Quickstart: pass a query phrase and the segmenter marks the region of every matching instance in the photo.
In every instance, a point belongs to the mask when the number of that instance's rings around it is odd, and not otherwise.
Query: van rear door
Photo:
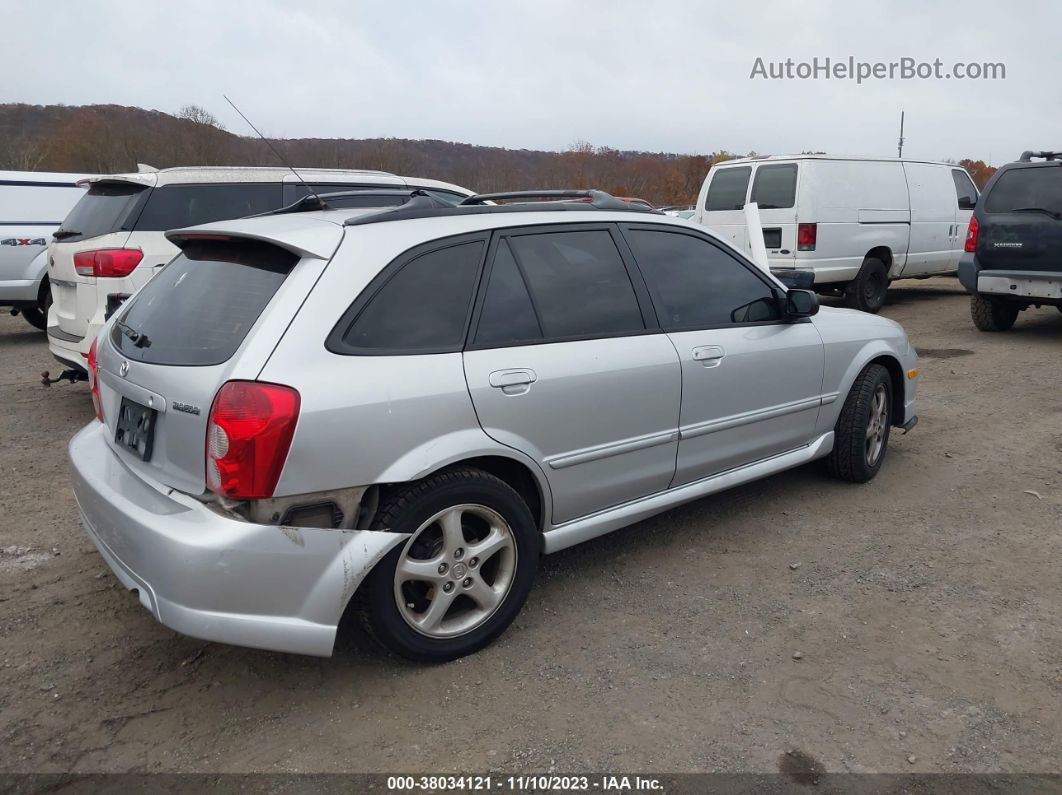
[[[758,204],[764,240],[771,268],[788,269],[795,267],[797,244],[796,200],[798,176],[798,163],[762,163],[755,168],[749,201]]]
[[[95,276],[76,273],[74,259],[76,254],[86,251],[123,248],[151,190],[150,186],[127,181],[98,181],[92,183],[55,232],[49,247],[48,275],[50,280],[54,309],[60,332],[72,341],[78,341],[85,337],[88,323],[97,312],[97,280]]]
[[[749,165],[724,166],[717,165],[712,167],[706,180],[706,188],[699,199],[696,220],[742,252],[747,253],[749,248],[744,210],[748,198],[752,169]]]

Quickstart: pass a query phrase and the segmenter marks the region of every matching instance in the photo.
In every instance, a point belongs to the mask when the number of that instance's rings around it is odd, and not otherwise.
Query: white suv
[[[47,329],[50,351],[63,365],[84,374],[89,347],[107,318],[179,251],[164,235],[167,230],[268,212],[293,203],[309,194],[290,169],[253,167],[182,167],[94,177],[83,181],[89,190],[67,215],[49,247],[47,273],[52,291],[52,306],[48,315]],[[402,177],[380,171],[299,169],[299,173],[316,193],[389,189],[420,188],[439,200],[455,205],[473,192],[454,185],[429,179]],[[375,195],[367,206],[388,206],[406,201],[397,194],[391,197]],[[349,199],[342,206],[353,206]]]

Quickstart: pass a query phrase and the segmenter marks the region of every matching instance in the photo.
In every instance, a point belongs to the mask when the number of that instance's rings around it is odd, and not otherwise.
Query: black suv
[[[972,295],[971,314],[976,327],[983,331],[1004,331],[1012,327],[1019,312],[1031,306],[1054,305],[1062,311],[1062,158],[1062,152],[1041,152],[1025,151],[1018,161],[1003,166],[993,175],[980,196],[969,224],[964,253],[959,264],[959,280]]]

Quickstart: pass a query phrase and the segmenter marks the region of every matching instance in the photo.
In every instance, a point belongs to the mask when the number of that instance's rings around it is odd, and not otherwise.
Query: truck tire
[[[971,298],[971,316],[977,329],[987,332],[997,332],[1009,330],[1014,324],[1020,310],[1019,305],[975,294]]]
[[[25,307],[21,309],[21,313],[27,322],[38,330],[45,331],[47,327],[47,320],[49,309],[52,303],[52,297],[49,284],[45,278],[40,290],[38,304],[36,307]]]
[[[889,282],[887,271],[884,263],[876,257],[867,256],[864,260],[857,277],[845,286],[845,297],[846,305],[854,309],[876,314],[881,310],[885,303]]]

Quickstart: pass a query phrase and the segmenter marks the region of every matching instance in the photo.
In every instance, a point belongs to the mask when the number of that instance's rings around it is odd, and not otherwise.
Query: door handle
[[[510,369],[490,372],[488,381],[491,387],[498,388],[506,395],[519,395],[529,391],[531,384],[537,380],[537,374],[531,369]]]
[[[706,367],[716,367],[720,365],[725,355],[725,351],[721,346],[710,345],[706,346],[700,346],[693,349],[692,354],[694,360],[699,361]]]

